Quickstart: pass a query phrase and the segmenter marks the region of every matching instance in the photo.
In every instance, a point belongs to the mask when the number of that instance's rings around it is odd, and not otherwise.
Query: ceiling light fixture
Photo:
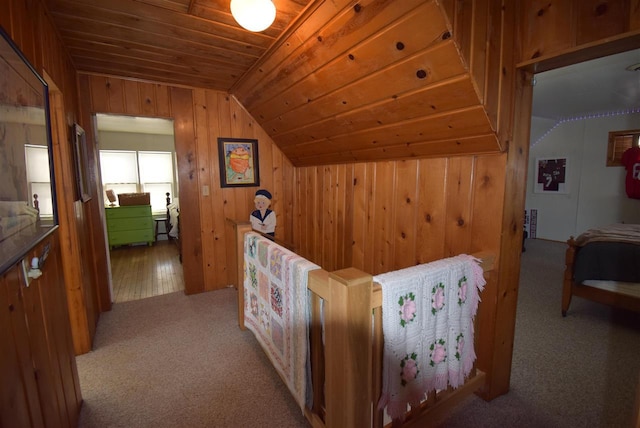
[[[253,32],[260,32],[268,28],[275,20],[276,10],[275,6],[271,0],[231,0],[230,5],[231,12],[235,20],[244,28]]]

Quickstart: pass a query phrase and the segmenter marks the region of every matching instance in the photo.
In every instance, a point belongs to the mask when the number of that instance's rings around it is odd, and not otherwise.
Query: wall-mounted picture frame
[[[58,222],[52,153],[53,153],[49,108],[48,87],[45,81],[37,72],[7,33],[0,26],[0,274],[20,261],[29,251],[57,228]]]
[[[89,189],[88,155],[86,144],[86,137],[84,129],[76,123],[72,127],[71,135],[73,140],[76,178],[76,200],[80,200],[83,202],[87,202],[92,198]]]
[[[260,185],[259,171],[258,140],[254,139],[250,139],[230,138],[218,137],[219,167],[220,171],[221,187],[251,187]]]
[[[535,168],[534,193],[561,194],[566,194],[569,192],[568,185],[568,177],[567,173],[568,161],[567,157],[557,157],[553,158],[536,158]]]

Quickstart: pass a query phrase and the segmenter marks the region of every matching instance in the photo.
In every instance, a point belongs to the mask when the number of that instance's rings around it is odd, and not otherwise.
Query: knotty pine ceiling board
[[[443,17],[437,14],[437,7],[432,3],[425,3],[381,29],[374,37],[369,37],[324,64],[319,65],[313,72],[297,79],[294,84],[283,88],[272,98],[263,97],[262,101],[250,107],[253,113],[262,120],[267,128],[271,125],[270,121],[279,116],[285,116],[290,111],[303,106],[339,89],[365,78],[371,74],[385,69],[401,61],[406,60],[442,40],[443,34],[447,32]],[[390,74],[390,70],[386,70],[386,75]],[[272,86],[278,82],[272,82]]]
[[[500,151],[499,142],[482,103],[482,95],[457,44],[452,36],[449,21],[438,2],[413,0],[398,2],[379,0],[368,0],[344,6],[314,32],[307,31],[308,39],[300,41],[297,48],[280,52],[277,61],[267,58],[261,61],[259,68],[243,78],[234,94],[263,127],[296,166],[426,156],[450,150],[454,153],[487,153]],[[331,6],[324,3],[317,9],[318,14]]]
[[[274,0],[277,10],[275,23],[262,33],[252,33],[240,27],[230,14],[229,0],[44,0],[47,8],[78,71],[117,76],[226,91],[251,68],[290,24],[309,4],[310,0]]]

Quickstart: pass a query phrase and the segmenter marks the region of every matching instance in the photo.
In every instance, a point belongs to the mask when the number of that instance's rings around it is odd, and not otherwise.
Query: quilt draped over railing
[[[478,260],[467,254],[433,262],[375,276],[373,280],[382,285],[383,335],[384,339],[382,392],[379,402],[379,408],[386,408],[389,416],[395,419],[404,417],[407,405],[418,405],[429,392],[462,385],[473,366],[476,356],[474,348],[474,327],[473,320],[477,310],[480,292],[486,283]]]
[[[244,248],[244,302],[245,326],[252,331],[303,411],[306,405],[310,407],[312,400],[312,391],[310,373],[309,332],[310,307],[307,286],[309,272],[320,267],[270,240],[252,232],[245,235]]]

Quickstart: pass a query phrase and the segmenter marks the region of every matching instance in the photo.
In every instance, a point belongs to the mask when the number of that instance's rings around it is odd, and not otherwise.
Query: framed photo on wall
[[[88,160],[88,156],[86,144],[86,137],[84,129],[77,124],[72,125],[72,134],[74,149],[77,196],[76,199],[85,202],[89,201],[91,198],[89,191]]]
[[[259,173],[258,140],[254,139],[227,138],[221,137],[218,140],[220,179],[221,177],[221,187],[242,187],[259,186],[260,182]]]
[[[543,193],[568,194],[567,175],[567,165],[568,161],[566,157],[560,157],[556,158],[536,158],[535,170],[534,193]]]

